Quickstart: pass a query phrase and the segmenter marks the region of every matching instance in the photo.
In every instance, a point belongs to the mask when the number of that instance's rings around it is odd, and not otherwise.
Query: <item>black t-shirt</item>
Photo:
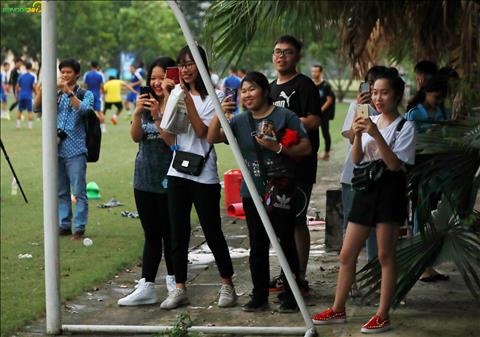
[[[274,105],[287,108],[295,113],[299,117],[305,117],[309,115],[316,115],[321,116],[321,109],[319,93],[313,81],[308,77],[302,74],[299,74],[288,82],[278,85],[275,79],[271,84],[271,96]],[[305,183],[315,183],[317,167],[317,152],[319,148],[319,128],[307,132],[312,145],[312,153],[308,156],[303,157],[303,159],[297,163],[295,170],[295,174],[298,181]]]
[[[321,104],[321,108],[325,103],[327,99],[329,96],[333,98],[333,103],[325,112],[325,116],[327,116],[329,120],[330,119],[334,119],[335,105],[335,95],[329,83],[325,81],[322,81],[321,83],[317,85],[317,88],[319,92]]]

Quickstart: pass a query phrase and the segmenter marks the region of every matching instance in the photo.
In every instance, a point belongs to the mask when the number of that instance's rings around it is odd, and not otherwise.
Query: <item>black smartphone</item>
[[[228,98],[230,102],[235,102],[235,110],[237,106],[237,89],[232,88],[228,87],[226,88],[225,89],[225,98]]]
[[[149,96],[151,92],[151,88],[148,86],[141,86],[140,91],[140,95],[149,94]]]

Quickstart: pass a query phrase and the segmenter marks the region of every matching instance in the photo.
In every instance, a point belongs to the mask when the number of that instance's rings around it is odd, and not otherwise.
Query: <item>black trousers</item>
[[[170,226],[167,195],[158,193],[147,192],[134,189],[134,195],[138,213],[144,231],[145,239],[143,252],[142,273],[142,278],[145,278],[147,282],[154,282],[162,256],[162,240],[163,244],[167,271],[170,276],[174,274],[173,264],[171,256],[171,243]]]
[[[214,256],[221,278],[230,278],[233,274],[233,268],[226,241],[221,228],[220,207],[220,184],[203,184],[186,179],[170,176],[168,178],[168,201],[171,218],[172,240],[172,252],[176,282],[179,283],[185,283],[187,279],[188,252],[191,229],[190,216],[192,205],[194,205],[207,243]]]
[[[330,120],[325,116],[326,117],[322,117],[321,126],[322,135],[325,141],[325,152],[330,152],[331,146],[331,137],[329,129],[329,124]]]
[[[262,302],[268,298],[269,290],[270,271],[269,264],[269,253],[270,241],[264,228],[260,217],[251,198],[243,198],[243,205],[246,217],[246,220],[249,232],[250,248],[250,255],[249,259],[251,276],[253,285],[253,296]],[[269,216],[273,227],[280,242],[281,247],[286,257],[290,267],[297,280],[299,271],[298,257],[294,239],[294,216],[293,212],[289,215],[272,213]],[[285,288],[288,294],[293,296],[286,280],[283,275]]]

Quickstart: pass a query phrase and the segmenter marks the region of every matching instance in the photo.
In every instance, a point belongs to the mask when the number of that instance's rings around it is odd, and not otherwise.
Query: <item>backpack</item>
[[[102,134],[100,126],[100,122],[94,110],[92,109],[88,109],[86,115],[82,118],[84,118],[84,122],[86,134],[87,161],[88,162],[97,162],[99,158],[100,152]],[[75,94],[78,99],[82,101],[87,90],[80,87],[78,87]]]

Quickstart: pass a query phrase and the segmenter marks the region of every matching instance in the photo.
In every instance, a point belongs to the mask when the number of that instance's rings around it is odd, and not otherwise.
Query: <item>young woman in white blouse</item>
[[[176,151],[181,151],[206,157],[208,152],[208,157],[202,170],[198,176],[181,172],[174,168],[173,163],[179,152],[174,152],[174,158],[167,173],[168,179],[168,193],[169,209],[171,217],[172,241],[172,254],[176,283],[176,287],[162,303],[160,308],[170,310],[189,302],[186,289],[189,241],[191,231],[190,216],[192,205],[194,205],[207,243],[215,259],[222,282],[218,303],[218,307],[227,307],[234,306],[237,301],[237,296],[232,282],[233,268],[226,241],[221,228],[220,207],[220,187],[217,169],[217,160],[215,150],[207,141],[208,127],[215,113],[211,98],[208,94],[190,50],[187,45],[179,53],[177,60],[180,76],[180,84],[185,94],[184,100],[187,112],[189,123],[187,132],[175,135],[163,131],[162,136],[169,145],[173,145]],[[173,80],[165,78],[162,84],[167,101],[169,95],[175,84]],[[208,65],[205,51],[198,45],[203,61],[208,70]],[[217,91],[218,98],[223,100],[223,92]]]
[[[395,68],[390,68],[375,81],[372,91],[372,101],[379,115],[370,117],[357,116],[352,126],[352,130],[355,136],[352,151],[352,160],[355,165],[381,159],[385,168],[383,175],[369,190],[355,194],[343,246],[340,255],[340,268],[337,283],[335,300],[333,307],[313,316],[314,324],[329,324],[346,322],[345,304],[355,276],[355,264],[359,253],[372,228],[376,230],[379,260],[382,274],[381,278],[380,303],[376,313],[361,329],[361,333],[376,333],[385,331],[390,329],[389,311],[395,290],[396,278],[395,252],[399,229],[407,217],[407,206],[405,168],[405,164],[413,164],[415,156],[415,132],[413,123],[406,121],[398,114],[398,106],[402,98],[405,85]]]

